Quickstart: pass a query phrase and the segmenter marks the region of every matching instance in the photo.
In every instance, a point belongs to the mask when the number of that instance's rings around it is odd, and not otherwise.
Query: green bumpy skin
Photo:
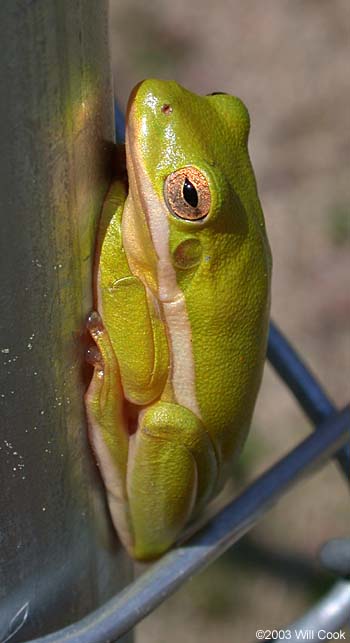
[[[148,80],[139,84],[129,98],[126,141],[126,155],[129,189],[128,193],[120,180],[112,184],[102,214],[97,255],[96,288],[96,312],[89,317],[88,327],[97,347],[92,358],[94,373],[86,397],[90,437],[105,484],[111,515],[120,538],[132,556],[143,561],[158,557],[175,542],[185,525],[196,516],[224,484],[247,435],[261,379],[266,350],[270,302],[271,256],[254,175],[248,155],[249,114],[240,99],[224,94],[198,96],[171,82]]]

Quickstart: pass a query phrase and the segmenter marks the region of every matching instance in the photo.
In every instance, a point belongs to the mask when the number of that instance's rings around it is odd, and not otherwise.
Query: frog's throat
[[[174,396],[177,403],[190,409],[197,417],[202,418],[196,394],[195,377],[195,368],[192,344],[191,328],[184,295],[177,282],[176,275],[171,259],[169,244],[170,231],[166,207],[159,199],[145,170],[143,164],[139,159],[135,142],[129,140],[130,132],[126,138],[127,162],[128,171],[132,180],[132,189],[136,191],[135,198],[140,202],[140,207],[130,208],[126,215],[128,230],[129,234],[125,234],[124,221],[123,222],[123,244],[126,251],[131,271],[135,273],[143,282],[145,286],[149,287],[144,277],[137,268],[138,259],[135,255],[135,244],[132,248],[134,236],[130,234],[130,226],[136,230],[140,223],[137,219],[141,216],[145,217],[155,255],[155,264],[157,288],[155,295],[162,309],[165,322],[170,349],[171,361],[171,380]],[[144,263],[145,257],[140,257],[140,263]]]

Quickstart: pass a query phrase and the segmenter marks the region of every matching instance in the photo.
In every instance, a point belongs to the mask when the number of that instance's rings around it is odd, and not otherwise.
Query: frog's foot
[[[104,440],[108,442],[116,442],[129,443],[124,411],[124,397],[121,382],[118,362],[113,350],[108,333],[99,314],[94,311],[88,316],[87,327],[95,343],[88,351],[87,359],[94,367],[93,375],[85,397],[87,412],[90,426],[98,426],[102,433]]]
[[[108,334],[98,313],[93,312],[88,316],[87,327],[95,343],[88,351],[87,359],[94,367],[93,375],[85,397],[85,401],[89,427],[89,436],[107,492],[107,498],[113,522],[124,545],[130,550],[132,543],[132,530],[130,526],[126,488],[126,472],[128,456],[128,435],[124,411],[124,398],[121,383],[118,362],[114,353]]]
[[[128,467],[127,490],[135,540],[133,557],[144,560],[157,557],[169,548],[176,540],[189,519],[209,501],[215,488],[218,471],[217,457],[210,437],[201,420],[189,410],[176,404],[159,401],[141,413],[138,430],[131,440]]]
[[[85,397],[89,415],[91,412],[98,423],[104,415],[106,405],[112,402],[112,389],[118,390],[120,382],[119,377],[119,369],[108,335],[101,318],[98,312],[94,311],[88,316],[87,323],[87,328],[95,344],[88,349],[86,356],[87,361],[94,367],[93,376]]]

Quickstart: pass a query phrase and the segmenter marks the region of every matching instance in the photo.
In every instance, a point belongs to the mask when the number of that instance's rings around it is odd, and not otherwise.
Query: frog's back
[[[195,374],[195,392],[200,414],[216,446],[223,465],[230,462],[234,453],[238,453],[247,433],[262,375],[267,341],[270,301],[271,256],[255,179],[247,148],[249,117],[245,107],[239,100],[228,96],[212,96],[210,100],[218,100],[228,105],[228,112],[219,121],[217,136],[221,138],[217,149],[213,147],[206,171],[210,173],[216,186],[212,204],[213,212],[209,214],[207,222],[187,230],[172,230],[170,241],[172,254],[176,263],[180,248],[184,247],[194,265],[176,266],[177,279],[184,294],[191,332],[191,341]],[[201,158],[197,166],[201,168]]]
[[[223,464],[231,460],[233,453],[237,453],[247,434],[257,394],[261,380],[266,349],[269,316],[270,256],[264,235],[252,224],[238,251],[235,247],[230,249],[230,233],[220,236],[210,250],[202,246],[203,253],[201,262],[184,291],[186,306],[192,332],[192,347],[195,369],[196,397],[201,416],[216,446]],[[220,260],[223,254],[225,261]]]
[[[247,433],[263,369],[268,326],[271,259],[262,212],[247,148],[250,124],[248,111],[238,98],[223,94],[207,96],[197,96],[175,84],[152,80],[142,84],[137,92],[136,103],[128,116],[135,122],[132,139],[142,192],[140,199],[144,207],[156,256],[158,289],[156,293],[163,311],[171,358],[172,392],[176,402],[199,415],[211,436],[223,465],[231,460]]]

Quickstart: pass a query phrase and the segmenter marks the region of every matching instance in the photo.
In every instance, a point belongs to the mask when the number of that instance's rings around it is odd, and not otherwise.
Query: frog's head
[[[247,142],[249,130],[249,115],[243,103],[236,97],[220,93],[204,96],[195,95],[174,82],[153,79],[139,83],[132,92],[128,103],[126,145],[129,190],[123,234],[124,244],[133,270],[151,289],[161,301],[172,301],[178,294],[176,283],[176,268],[189,269],[201,261],[204,238],[208,246],[217,233],[236,229],[242,235],[247,228],[246,213],[252,203],[257,202],[255,181],[247,151]],[[263,227],[262,213],[256,211],[255,216]]]

